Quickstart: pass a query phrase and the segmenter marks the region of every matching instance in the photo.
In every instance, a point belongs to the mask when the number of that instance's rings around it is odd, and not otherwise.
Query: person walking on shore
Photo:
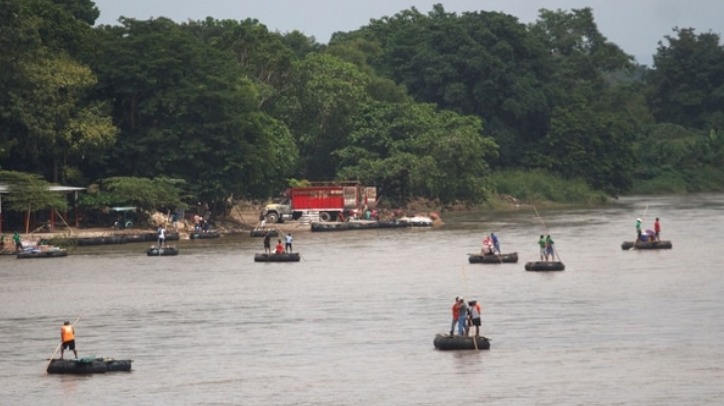
[[[13,236],[13,240],[15,244],[16,253],[17,252],[23,249],[21,239],[20,234],[16,231]]]

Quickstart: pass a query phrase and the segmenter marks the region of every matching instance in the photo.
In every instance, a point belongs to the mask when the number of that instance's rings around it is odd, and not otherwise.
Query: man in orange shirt
[[[61,340],[61,348],[60,359],[63,359],[64,351],[67,347],[74,352],[75,358],[78,358],[78,354],[75,348],[75,341],[74,336],[75,332],[73,327],[69,321],[65,321],[63,327],[62,325],[60,330]]]

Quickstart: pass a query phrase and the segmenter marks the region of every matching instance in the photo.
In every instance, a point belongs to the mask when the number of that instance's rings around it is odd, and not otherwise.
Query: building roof
[[[84,187],[65,186],[57,185],[52,185],[48,188],[50,191],[66,193],[77,191],[82,191],[88,189]],[[10,193],[7,184],[0,184],[0,194],[6,194]]]

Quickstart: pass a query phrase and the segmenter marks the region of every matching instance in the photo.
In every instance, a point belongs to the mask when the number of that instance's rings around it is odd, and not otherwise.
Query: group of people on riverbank
[[[459,336],[469,336],[469,334],[471,327],[475,327],[475,338],[480,336],[481,317],[482,309],[476,299],[466,303],[462,296],[457,296],[452,307],[452,321],[449,335],[454,337],[456,328]]]

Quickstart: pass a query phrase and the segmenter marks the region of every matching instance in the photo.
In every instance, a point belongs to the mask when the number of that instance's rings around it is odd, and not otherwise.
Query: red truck
[[[377,203],[376,188],[372,187],[361,186],[356,182],[349,182],[329,183],[319,182],[307,187],[293,187],[286,190],[285,196],[280,202],[266,205],[262,213],[268,223],[281,222],[285,220],[296,220],[304,216],[323,221],[336,221],[342,216],[349,216],[352,212],[364,210],[365,208],[374,209]]]

